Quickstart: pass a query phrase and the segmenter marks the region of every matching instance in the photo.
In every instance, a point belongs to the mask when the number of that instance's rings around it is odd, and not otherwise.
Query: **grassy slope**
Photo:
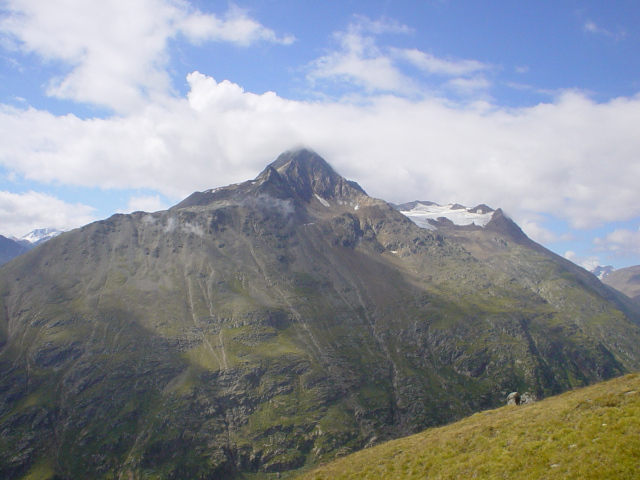
[[[536,479],[551,478],[601,479],[605,478],[626,479],[637,478],[640,470],[640,373],[623,377],[519,407],[509,406],[475,414],[462,421],[440,428],[436,428],[350,455],[302,476],[299,480],[395,479],[502,478]]]

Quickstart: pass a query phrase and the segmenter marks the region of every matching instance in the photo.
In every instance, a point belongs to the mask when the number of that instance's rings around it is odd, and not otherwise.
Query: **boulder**
[[[517,392],[513,392],[508,395],[507,400],[507,405],[520,405],[521,401],[521,395]]]

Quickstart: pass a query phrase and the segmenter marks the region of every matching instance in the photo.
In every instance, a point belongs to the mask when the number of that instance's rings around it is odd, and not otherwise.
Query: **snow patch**
[[[313,195],[326,207],[330,207],[330,204],[324,199],[318,195],[316,194]]]
[[[41,241],[45,241],[50,239],[64,232],[54,228],[42,228],[33,230],[27,234],[19,238],[12,237],[16,240],[21,240],[28,243],[33,244]]]
[[[449,204],[443,206],[429,202],[425,203],[418,202],[409,210],[399,210],[419,227],[434,230],[437,228],[428,221],[440,218],[446,218],[456,225],[462,226],[471,225],[475,225],[481,227],[485,227],[492,218],[494,211],[488,208],[469,208],[463,207],[457,204]]]

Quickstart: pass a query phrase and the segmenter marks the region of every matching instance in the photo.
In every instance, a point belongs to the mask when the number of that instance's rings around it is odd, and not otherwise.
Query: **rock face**
[[[254,180],[193,195],[168,211],[115,216],[62,234],[0,268],[0,478],[13,479],[33,475],[79,478],[233,478],[247,472],[274,473],[294,469],[502,404],[507,393],[515,388],[541,397],[640,368],[640,331],[632,311],[594,277],[533,243],[498,209],[485,227],[444,225],[433,231],[420,228],[386,202],[371,198],[356,184],[345,180],[312,151],[302,150],[284,153]]]

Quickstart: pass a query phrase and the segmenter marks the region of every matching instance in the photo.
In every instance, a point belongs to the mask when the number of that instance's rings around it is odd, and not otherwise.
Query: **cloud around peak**
[[[503,208],[535,238],[544,241],[563,240],[543,226],[545,215],[561,219],[580,229],[640,217],[640,170],[630,160],[640,156],[640,96],[622,97],[599,103],[582,91],[565,89],[548,102],[518,109],[498,106],[487,96],[500,69],[480,60],[444,56],[392,43],[395,38],[412,39],[413,29],[388,18],[353,17],[344,29],[334,34],[332,47],[306,65],[307,81],[318,87],[309,98],[288,99],[273,92],[254,93],[235,82],[194,71],[187,75],[187,95],[173,92],[168,44],[183,38],[192,43],[215,41],[245,47],[262,42],[289,45],[294,37],[276,33],[234,6],[223,15],[201,12],[182,0],[112,0],[89,6],[78,0],[6,0],[0,28],[14,48],[63,65],[63,74],[49,83],[49,95],[111,108],[116,115],[85,119],[72,115],[59,116],[44,110],[0,106],[0,163],[8,172],[34,182],[111,189],[143,189],[145,196],[132,196],[128,208],[155,209],[165,205],[157,193],[176,200],[193,192],[252,178],[280,153],[298,144],[309,145],[325,157],[345,176],[358,182],[371,194],[396,203],[418,199],[474,205],[481,203]],[[632,248],[621,234],[602,238],[602,244]],[[63,207],[78,219],[88,218],[86,211]]]
[[[71,116],[56,116],[44,111],[5,108],[0,114],[0,161],[11,171],[40,182],[111,188],[149,188],[176,199],[191,192],[252,178],[276,155],[296,144],[310,145],[333,163],[344,175],[359,182],[368,192],[392,201],[406,201],[416,198],[446,203],[452,201],[468,204],[485,203],[508,210],[518,219],[528,212],[547,213],[566,220],[579,229],[640,216],[640,171],[628,161],[640,153],[640,142],[635,127],[640,121],[640,97],[620,98],[604,103],[596,103],[581,92],[567,91],[554,102],[521,109],[452,106],[438,98],[415,100],[389,95],[370,96],[366,104],[355,102],[288,101],[272,92],[256,95],[229,81],[216,82],[213,78],[196,72],[189,75],[190,92],[186,98],[149,106],[139,114],[122,117],[84,120]],[[615,190],[616,196],[603,194]]]

